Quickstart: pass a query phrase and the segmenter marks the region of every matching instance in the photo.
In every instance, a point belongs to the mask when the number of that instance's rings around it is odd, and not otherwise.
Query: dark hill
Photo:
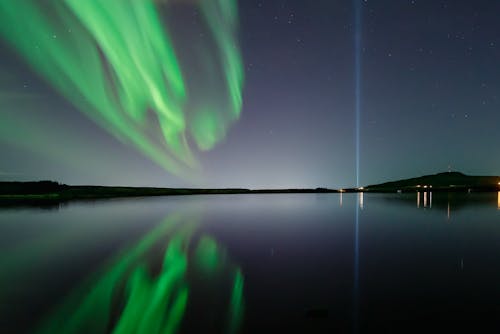
[[[432,175],[429,175],[413,178],[373,185],[366,186],[365,191],[380,192],[411,191],[421,191],[432,188],[432,191],[497,191],[500,187],[500,176],[471,176],[458,172],[445,172]]]

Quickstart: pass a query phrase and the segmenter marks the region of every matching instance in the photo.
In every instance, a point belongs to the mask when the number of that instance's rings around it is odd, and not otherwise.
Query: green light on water
[[[244,278],[242,272],[238,269],[235,276],[231,297],[230,304],[230,310],[228,322],[229,324],[229,332],[232,333],[236,332],[240,326],[243,318],[244,311],[243,292],[244,282]]]
[[[144,236],[136,245],[120,254],[104,268],[79,287],[53,312],[46,318],[36,332],[41,333],[106,333],[111,332],[117,334],[140,333],[148,334],[163,333],[173,334],[178,331],[189,308],[190,289],[189,266],[194,268],[193,273],[205,272],[206,278],[218,280],[217,270],[224,266],[233,279],[231,290],[231,298],[227,309],[228,321],[225,325],[229,333],[235,333],[239,329],[243,315],[243,276],[240,269],[229,263],[224,263],[220,260],[226,257],[225,252],[211,236],[202,236],[191,251],[189,246],[197,224],[178,216],[170,216],[154,229]],[[151,260],[161,245],[165,245],[161,266],[158,272],[152,269]],[[190,254],[194,255],[194,261],[190,261]]]
[[[220,261],[219,258],[220,256],[217,244],[214,239],[207,236],[203,236],[199,240],[195,255],[198,266],[207,274],[212,274],[216,271]]]
[[[164,220],[160,225],[145,236],[132,248],[121,255],[102,273],[97,273],[86,283],[73,292],[62,304],[39,328],[38,333],[65,333],[69,334],[78,333],[106,333],[109,325],[112,302],[117,289],[120,283],[128,280],[127,284],[130,288],[130,297],[139,302],[133,305],[144,306],[140,301],[141,296],[147,296],[147,294],[142,295],[138,288],[143,288],[146,292],[145,286],[135,282],[144,282],[139,275],[146,275],[145,269],[141,265],[141,259],[149,249],[163,237],[168,236],[178,224],[179,217],[173,216]],[[136,328],[137,320],[136,316],[130,316],[130,306],[120,319],[116,329],[127,328]],[[133,273],[128,279],[131,269]],[[144,312],[139,306],[137,309]],[[125,325],[120,324],[123,320]],[[125,329],[122,333],[128,332]]]

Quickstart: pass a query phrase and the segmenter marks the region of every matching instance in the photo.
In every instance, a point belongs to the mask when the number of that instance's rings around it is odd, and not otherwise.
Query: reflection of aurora
[[[237,0],[178,1],[132,0],[24,0],[20,1],[0,0],[0,33],[44,79],[89,117],[114,136],[133,147],[170,172],[186,177],[190,176],[187,170],[196,170],[197,164],[191,149],[192,144],[201,150],[208,150],[223,139],[229,125],[238,118],[242,104],[243,66],[237,43]],[[200,40],[198,31],[179,37],[174,34],[176,28],[187,32],[192,27],[172,18],[179,6],[190,6],[200,11],[199,23],[205,38]],[[21,146],[20,141],[27,140],[18,135],[13,139],[7,123],[0,118],[0,140],[10,140]],[[26,120],[13,115],[15,122],[25,125]],[[44,150],[34,139],[28,145]],[[20,92],[13,92],[10,96],[20,96]],[[7,103],[2,96],[0,104]],[[39,110],[34,104],[30,109]],[[188,72],[195,67],[196,73]],[[1,111],[9,111],[6,106]]]
[[[223,249],[209,236],[204,235],[195,240],[196,223],[183,221],[180,216],[171,216],[166,219],[156,228],[143,237],[135,246],[121,255],[101,272],[73,292],[42,324],[37,332],[42,333],[176,333],[180,327],[185,314],[189,309],[191,299],[197,297],[190,293],[190,277],[194,273],[203,275],[202,289],[212,290],[211,283],[217,286],[216,281],[226,277],[231,283],[229,288],[226,284],[224,291],[218,291],[218,297],[223,297],[226,315],[222,331],[233,333],[238,330],[243,314],[243,276],[240,269],[229,262]],[[154,265],[147,256],[153,257],[162,246],[165,250],[160,269],[155,274]],[[197,246],[192,247],[195,241]]]

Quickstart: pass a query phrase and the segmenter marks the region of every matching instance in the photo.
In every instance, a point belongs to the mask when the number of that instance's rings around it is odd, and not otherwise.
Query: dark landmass
[[[500,191],[500,176],[471,176],[458,172],[445,172],[432,175],[429,175],[374,185],[365,186],[361,191],[372,192],[415,192],[422,191],[445,192],[475,192]]]
[[[62,201],[80,199],[95,199],[125,197],[161,196],[184,195],[230,194],[264,194],[287,193],[330,193],[339,191],[325,188],[307,189],[261,189],[255,190],[240,188],[212,189],[176,188],[125,187],[91,186],[74,186],[62,184],[51,181],[41,181],[37,182],[0,182],[0,202],[10,202],[14,201],[31,202],[39,202]]]
[[[43,203],[57,203],[71,200],[100,199],[108,198],[129,197],[195,195],[236,194],[270,194],[293,193],[326,193],[349,192],[370,192],[377,193],[431,191],[436,192],[477,192],[500,191],[500,176],[470,176],[457,172],[446,172],[426,176],[390,182],[358,188],[342,189],[338,190],[325,188],[305,189],[255,189],[236,188],[214,189],[175,188],[125,187],[93,186],[75,186],[62,184],[51,181],[25,182],[0,182],[0,204],[25,203],[34,204]]]

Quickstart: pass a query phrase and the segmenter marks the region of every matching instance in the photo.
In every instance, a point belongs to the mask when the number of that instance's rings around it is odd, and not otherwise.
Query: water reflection
[[[415,204],[415,193],[385,194],[355,193],[333,194],[306,194],[219,196],[195,196],[137,199],[88,203],[72,203],[58,211],[0,210],[0,333],[151,333],[170,332],[187,333],[334,332],[343,333],[380,331],[381,319],[394,328],[382,332],[406,332],[408,322],[415,324],[436,314],[442,324],[462,323],[466,318],[445,306],[462,305],[464,314],[475,314],[475,324],[495,319],[500,271],[497,265],[500,261],[498,193],[456,193],[428,192],[426,208],[422,188]],[[445,224],[452,211],[454,224]],[[163,219],[168,211],[177,213]]]
[[[500,210],[500,192],[482,192],[478,193],[472,192],[446,192],[424,191],[418,191],[414,193],[398,193],[376,194],[365,193],[362,199],[358,193],[358,198],[357,205],[363,209],[366,202],[375,201],[377,202],[382,201],[395,205],[402,204],[410,205],[420,209],[431,210],[434,212],[441,211],[446,217],[450,221],[453,212],[465,209],[469,207],[494,207]],[[343,204],[346,205],[345,199]]]
[[[423,193],[419,192],[416,193],[417,197],[417,208],[420,208],[421,204],[421,198],[423,198],[423,207],[425,208],[430,207],[428,208],[432,208],[433,194],[434,193],[430,192],[424,191]]]
[[[223,310],[226,314],[225,321],[218,330],[222,332],[235,333],[238,329],[243,316],[243,275],[240,268],[230,261],[223,247],[208,235],[197,235],[196,231],[198,223],[198,218],[187,218],[181,215],[170,215],[132,247],[120,254],[101,270],[94,274],[88,281],[77,288],[67,297],[57,309],[45,319],[39,328],[38,333],[148,333],[176,333],[181,326],[189,304],[199,308],[207,307],[214,299],[219,300]],[[212,290],[212,301],[206,295],[201,299],[193,291]],[[222,278],[233,283],[222,285],[218,281]],[[163,249],[163,256],[158,259],[158,251]]]
[[[353,279],[354,277],[353,286],[353,309],[352,313],[353,317],[353,329],[354,333],[358,333],[359,315],[359,266],[359,252],[360,248],[359,243],[359,229],[360,215],[359,209],[363,210],[364,201],[364,197],[363,192],[360,192],[357,198],[358,202],[356,206],[354,226],[354,266]]]

